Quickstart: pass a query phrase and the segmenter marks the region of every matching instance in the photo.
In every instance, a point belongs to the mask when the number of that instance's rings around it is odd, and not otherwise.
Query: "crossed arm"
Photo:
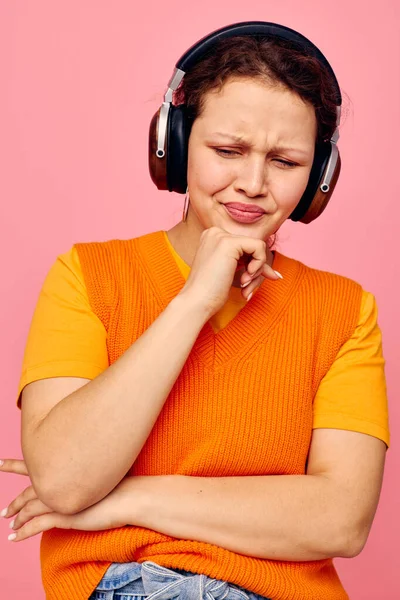
[[[307,475],[291,475],[213,478],[170,476],[158,481],[156,477],[144,482],[147,507],[140,517],[142,526],[179,538],[208,542],[245,555],[280,560],[307,561],[339,556],[351,557],[360,553],[367,539],[379,499],[386,448],[384,443],[373,437],[353,432],[327,429],[314,430]]]
[[[107,496],[92,506],[72,515],[53,512],[36,498],[32,490],[9,507],[8,518],[17,514],[17,538],[23,539],[52,527],[98,530],[121,526],[126,524],[144,527],[173,537],[207,542],[245,555],[278,560],[299,561],[316,560],[338,556],[351,557],[360,553],[366,542],[377,507],[382,482],[386,445],[378,439],[364,434],[332,429],[315,429],[309,457],[307,475],[293,475],[208,478],[175,475],[127,477]],[[2,470],[13,470],[6,463]]]
[[[384,442],[366,434],[334,429],[314,429],[306,475],[212,478],[182,476],[178,475],[124,477],[141,450],[186,360],[207,316],[179,294],[145,332],[121,357],[92,381],[70,377],[57,377],[34,382],[24,387],[22,408],[22,448],[33,485],[6,515],[15,517],[17,540],[32,535],[53,527],[98,530],[131,524],[154,530],[176,538],[208,542],[242,554],[265,558],[298,561],[359,554],[365,543],[375,514],[381,488],[386,448]],[[105,445],[103,432],[109,432]]]

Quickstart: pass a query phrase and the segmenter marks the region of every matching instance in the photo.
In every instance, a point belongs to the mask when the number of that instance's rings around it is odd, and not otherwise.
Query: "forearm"
[[[132,508],[134,504],[134,493],[139,494],[139,508],[133,508],[130,522],[181,539],[187,539],[211,543],[241,554],[262,558],[291,561],[305,561],[357,554],[356,523],[348,523],[346,512],[346,494],[339,494],[332,481],[325,477],[315,475],[210,478],[181,476],[141,477],[141,481],[132,482]]]
[[[207,318],[198,307],[194,307],[181,296],[177,296],[144,333],[119,359],[96,378],[56,404],[31,435],[23,443],[24,454],[33,484],[45,503],[55,510],[75,512],[93,504],[107,495],[124,476],[135,460],[146,440],[184,364],[197,337]]]

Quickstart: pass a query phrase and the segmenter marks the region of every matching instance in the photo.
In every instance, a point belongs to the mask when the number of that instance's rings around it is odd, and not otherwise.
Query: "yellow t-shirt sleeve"
[[[353,334],[341,348],[333,364],[321,382],[314,400],[314,417],[313,428],[336,428],[364,433],[382,439],[389,447],[390,440],[386,381],[384,368],[386,363],[382,353],[382,337],[378,322],[378,312],[375,297],[364,289],[362,299],[359,320]]]
[[[109,366],[107,347],[106,343],[107,333],[101,321],[91,309],[76,248],[72,247],[70,251],[59,255],[48,272],[39,295],[32,319],[26,343],[17,397],[17,404],[20,408],[20,394],[27,384],[40,379],[63,376],[79,377],[93,379]]]

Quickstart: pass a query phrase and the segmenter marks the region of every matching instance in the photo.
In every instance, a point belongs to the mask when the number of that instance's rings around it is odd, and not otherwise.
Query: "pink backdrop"
[[[335,561],[351,600],[399,599],[398,569],[399,519],[399,405],[395,402],[400,390],[398,359],[399,318],[397,290],[399,273],[398,222],[400,215],[398,192],[398,155],[400,88],[399,0],[383,0],[366,10],[364,2],[337,0],[333,6],[319,0],[267,2],[260,0],[244,3],[237,0],[202,0],[200,13],[193,2],[174,1],[138,4],[127,0],[94,0],[62,2],[18,0],[0,3],[0,137],[1,321],[2,412],[0,426],[0,457],[21,457],[19,441],[20,414],[14,405],[27,330],[44,276],[57,255],[68,250],[74,242],[133,237],[149,231],[169,227],[180,218],[183,196],[156,191],[147,170],[147,138],[149,121],[158,106],[176,60],[197,39],[216,28],[240,20],[262,20],[280,23],[306,34],[327,56],[345,93],[345,117],[339,145],[344,166],[331,204],[319,220],[309,226],[287,222],[281,230],[279,250],[313,266],[352,277],[377,296],[383,333],[391,416],[392,445],[387,457],[387,467],[381,501],[367,546],[357,559]],[[0,522],[0,589],[6,598],[43,600],[39,568],[39,537],[15,544],[7,541],[7,521]],[[5,507],[26,484],[20,476],[1,474],[0,479],[0,508]]]

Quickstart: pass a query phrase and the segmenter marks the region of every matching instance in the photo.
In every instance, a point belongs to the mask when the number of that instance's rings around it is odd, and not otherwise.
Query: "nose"
[[[235,190],[243,193],[250,197],[265,196],[267,193],[267,172],[265,158],[266,157],[255,156],[246,158],[246,161],[242,162],[236,177]]]

